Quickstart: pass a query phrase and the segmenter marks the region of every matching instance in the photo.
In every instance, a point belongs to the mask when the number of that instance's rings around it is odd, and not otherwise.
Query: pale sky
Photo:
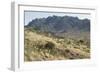
[[[32,11],[24,11],[24,25],[26,25],[31,21],[34,19],[39,18],[46,18],[46,17],[55,15],[58,16],[69,16],[78,17],[80,19],[86,19],[84,18],[90,19],[90,14],[86,14],[82,13],[84,14],[73,13],[69,13],[65,12],[67,13],[63,13],[51,12],[46,12]]]

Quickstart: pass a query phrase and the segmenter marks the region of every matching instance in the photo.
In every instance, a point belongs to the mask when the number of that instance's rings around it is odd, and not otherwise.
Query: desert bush
[[[81,39],[76,41],[76,45],[83,44],[84,44],[84,40]]]
[[[55,48],[55,44],[52,42],[48,41],[45,45],[44,48],[52,49]]]
[[[40,49],[44,48],[44,45],[42,44],[40,44],[36,46]]]
[[[67,44],[71,44],[71,41],[68,41]]]
[[[66,48],[65,52],[68,53],[71,51],[67,49]]]

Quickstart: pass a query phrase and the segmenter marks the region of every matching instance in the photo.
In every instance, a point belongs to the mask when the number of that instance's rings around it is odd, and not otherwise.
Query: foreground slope
[[[87,44],[86,46],[86,41],[82,40],[76,40],[67,38],[63,39],[64,38],[58,38],[60,39],[51,36],[47,36],[47,35],[31,31],[26,29],[24,32],[25,32],[25,36],[24,41],[25,41],[24,45],[25,43],[24,48],[25,48],[24,51],[24,60],[27,61],[35,61],[50,60],[59,60],[74,59],[83,59],[90,58],[90,48],[89,48]]]

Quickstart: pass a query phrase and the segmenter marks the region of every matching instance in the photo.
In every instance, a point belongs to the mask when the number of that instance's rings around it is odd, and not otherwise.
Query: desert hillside
[[[41,34],[38,32],[39,33],[33,32],[31,31],[26,29],[25,32],[25,44],[24,48],[25,46],[24,56],[24,60],[27,61],[35,61],[50,60],[58,60],[73,59],[83,59],[90,58],[90,48],[88,46],[86,41],[79,39],[80,40],[76,39],[78,40],[66,38],[66,39],[59,38],[59,39],[54,37]]]

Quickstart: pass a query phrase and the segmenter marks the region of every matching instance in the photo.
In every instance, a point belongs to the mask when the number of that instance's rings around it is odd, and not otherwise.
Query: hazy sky
[[[69,13],[65,12],[67,13],[63,13],[51,12],[46,12],[32,11],[24,11],[24,25],[26,25],[31,21],[36,18],[41,18],[45,17],[46,19],[46,17],[55,15],[58,16],[69,16],[78,17],[79,19],[83,19],[87,18],[90,19],[90,14],[83,14],[73,13]]]

